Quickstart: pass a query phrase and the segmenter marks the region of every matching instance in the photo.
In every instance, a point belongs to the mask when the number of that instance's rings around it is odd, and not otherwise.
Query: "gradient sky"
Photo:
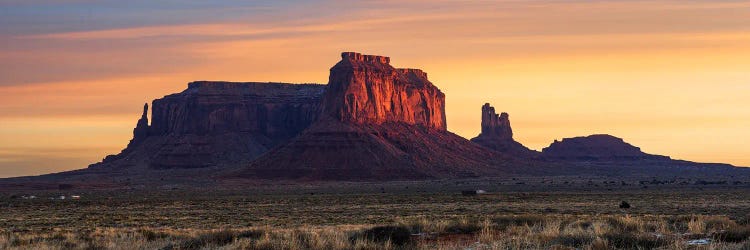
[[[339,60],[340,51],[350,51],[391,56],[393,66],[421,68],[447,96],[448,129],[469,139],[480,130],[480,106],[487,101],[499,110],[509,112],[517,140],[538,151],[556,139],[598,133],[613,134],[649,152],[695,161],[723,162],[750,167],[750,1],[685,0],[663,1],[614,1],[566,0],[514,1],[328,1],[128,0],[0,0],[0,177],[31,175],[81,168],[125,147],[145,102],[184,89],[190,80],[305,82],[327,83],[328,69]]]

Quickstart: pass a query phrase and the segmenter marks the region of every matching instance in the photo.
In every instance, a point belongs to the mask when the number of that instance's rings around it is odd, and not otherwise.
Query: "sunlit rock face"
[[[513,139],[513,134],[509,118],[509,114],[504,112],[498,115],[493,107],[488,102],[482,106],[481,113],[481,133],[476,137],[470,140],[473,142],[493,150],[521,157],[532,157],[538,155],[538,153],[527,148]]]
[[[364,55],[353,52],[343,52],[341,61],[331,68],[328,87],[323,106],[324,113],[344,122],[350,122],[362,124],[382,124],[388,122],[398,122],[414,125],[419,125],[441,130],[446,130],[445,104],[445,95],[427,79],[427,74],[418,69],[398,69],[391,66],[389,58],[384,56]]]
[[[312,84],[263,83],[241,83],[200,81],[190,83],[185,91],[154,100],[151,123],[149,126],[147,116],[148,106],[144,107],[144,112],[135,129],[133,141],[119,154],[109,156],[100,163],[94,164],[91,167],[142,167],[162,169],[169,168],[197,168],[249,162],[270,149],[296,136],[318,118],[320,105],[326,85]]]

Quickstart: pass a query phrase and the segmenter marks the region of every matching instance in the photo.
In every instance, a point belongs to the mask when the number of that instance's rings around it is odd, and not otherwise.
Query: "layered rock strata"
[[[444,94],[427,79],[427,74],[417,69],[398,69],[391,66],[389,57],[366,55],[345,51],[340,62],[331,68],[327,92],[323,100],[321,118],[299,136],[287,144],[264,155],[236,175],[242,177],[273,179],[284,178],[318,180],[376,180],[473,177],[501,173],[501,165],[496,154],[446,130]]]
[[[324,100],[323,109],[325,114],[343,122],[363,124],[382,124],[388,122],[397,122],[414,125],[419,125],[440,130],[446,130],[445,106],[445,95],[427,79],[427,74],[418,69],[396,69],[389,64],[390,59],[384,56],[364,55],[352,52],[344,52],[339,62],[331,68],[327,93]]]
[[[108,156],[101,162],[90,167],[110,167],[145,166],[151,168],[196,168],[249,162],[258,156],[296,136],[318,118],[321,100],[326,86],[315,84],[258,83],[241,83],[200,81],[189,83],[187,89],[180,93],[169,95],[153,101],[152,121],[149,126],[147,116],[148,106],[144,107],[144,112],[135,129],[133,139],[120,154]]]

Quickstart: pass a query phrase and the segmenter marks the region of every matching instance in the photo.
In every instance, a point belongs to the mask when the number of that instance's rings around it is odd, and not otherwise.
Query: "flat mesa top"
[[[375,55],[364,55],[360,53],[354,52],[344,52],[341,54],[342,60],[350,60],[354,61],[371,62],[385,64],[389,64],[390,62],[390,57]]]
[[[196,81],[188,83],[188,88],[179,93],[168,95],[166,97],[189,95],[266,95],[270,96],[277,95],[321,95],[325,90],[326,85],[313,83],[303,83],[299,84],[291,83],[267,82],[238,82],[216,81]]]

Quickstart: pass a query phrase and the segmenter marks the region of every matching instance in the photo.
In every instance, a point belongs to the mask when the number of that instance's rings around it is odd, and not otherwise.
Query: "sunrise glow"
[[[127,143],[145,102],[185,89],[189,81],[202,80],[327,83],[329,70],[344,50],[391,56],[393,66],[420,67],[446,95],[447,129],[468,139],[479,134],[480,106],[487,102],[510,115],[516,140],[537,151],[559,138],[600,133],[616,135],[648,152],[699,162],[721,162],[750,167],[750,7],[747,1],[504,1],[455,1],[281,2],[188,1],[177,6],[146,1],[5,1],[0,4],[0,147],[0,177],[31,175],[83,168],[109,154],[118,153]]]

